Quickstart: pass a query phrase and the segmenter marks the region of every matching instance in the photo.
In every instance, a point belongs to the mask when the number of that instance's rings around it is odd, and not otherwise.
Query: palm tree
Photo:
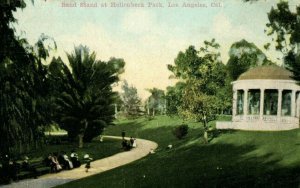
[[[74,140],[78,136],[79,143],[79,147],[83,146],[83,141],[90,141],[104,130],[102,129],[113,122],[114,116],[114,106],[113,106],[116,93],[112,91],[112,85],[119,80],[119,74],[123,72],[123,68],[125,64],[123,60],[113,58],[107,62],[97,61],[95,52],[89,53],[89,49],[87,47],[79,46],[75,48],[74,53],[67,55],[69,61],[70,69],[59,59],[53,59],[50,65],[51,78],[57,81],[53,87],[60,88],[56,91],[61,91],[56,94],[57,98],[56,102],[57,108],[57,123],[64,129],[68,131],[68,135],[71,140]]]

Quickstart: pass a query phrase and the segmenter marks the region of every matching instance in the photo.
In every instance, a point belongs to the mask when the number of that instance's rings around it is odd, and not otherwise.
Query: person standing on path
[[[84,159],[86,163],[85,167],[86,169],[86,174],[88,171],[91,167],[91,162],[93,159],[87,154],[85,154],[84,157]]]
[[[125,138],[125,134],[126,134],[124,130],[122,131],[122,135],[123,141]]]

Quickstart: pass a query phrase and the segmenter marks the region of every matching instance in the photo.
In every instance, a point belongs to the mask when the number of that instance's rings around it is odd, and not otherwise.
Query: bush
[[[188,133],[188,126],[187,124],[184,124],[180,125],[173,129],[173,134],[176,138],[181,139],[187,135]]]

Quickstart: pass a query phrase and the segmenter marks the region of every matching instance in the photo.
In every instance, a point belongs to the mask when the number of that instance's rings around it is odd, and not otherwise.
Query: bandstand
[[[272,65],[270,66],[262,66],[251,69],[241,75],[236,81],[232,82],[233,88],[233,97],[232,122],[217,122],[216,127],[218,129],[231,129],[254,130],[287,130],[299,128],[300,98],[300,87],[295,80],[291,78],[292,74],[291,72],[279,66]]]

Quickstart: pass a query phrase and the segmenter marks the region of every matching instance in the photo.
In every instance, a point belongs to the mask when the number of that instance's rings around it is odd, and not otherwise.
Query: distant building
[[[232,122],[217,122],[216,127],[219,129],[230,129],[253,130],[287,130],[299,128],[300,100],[300,87],[295,80],[291,79],[292,73],[284,68],[273,65],[267,66],[260,66],[249,70],[241,75],[236,81],[232,82],[233,88],[233,101]]]

